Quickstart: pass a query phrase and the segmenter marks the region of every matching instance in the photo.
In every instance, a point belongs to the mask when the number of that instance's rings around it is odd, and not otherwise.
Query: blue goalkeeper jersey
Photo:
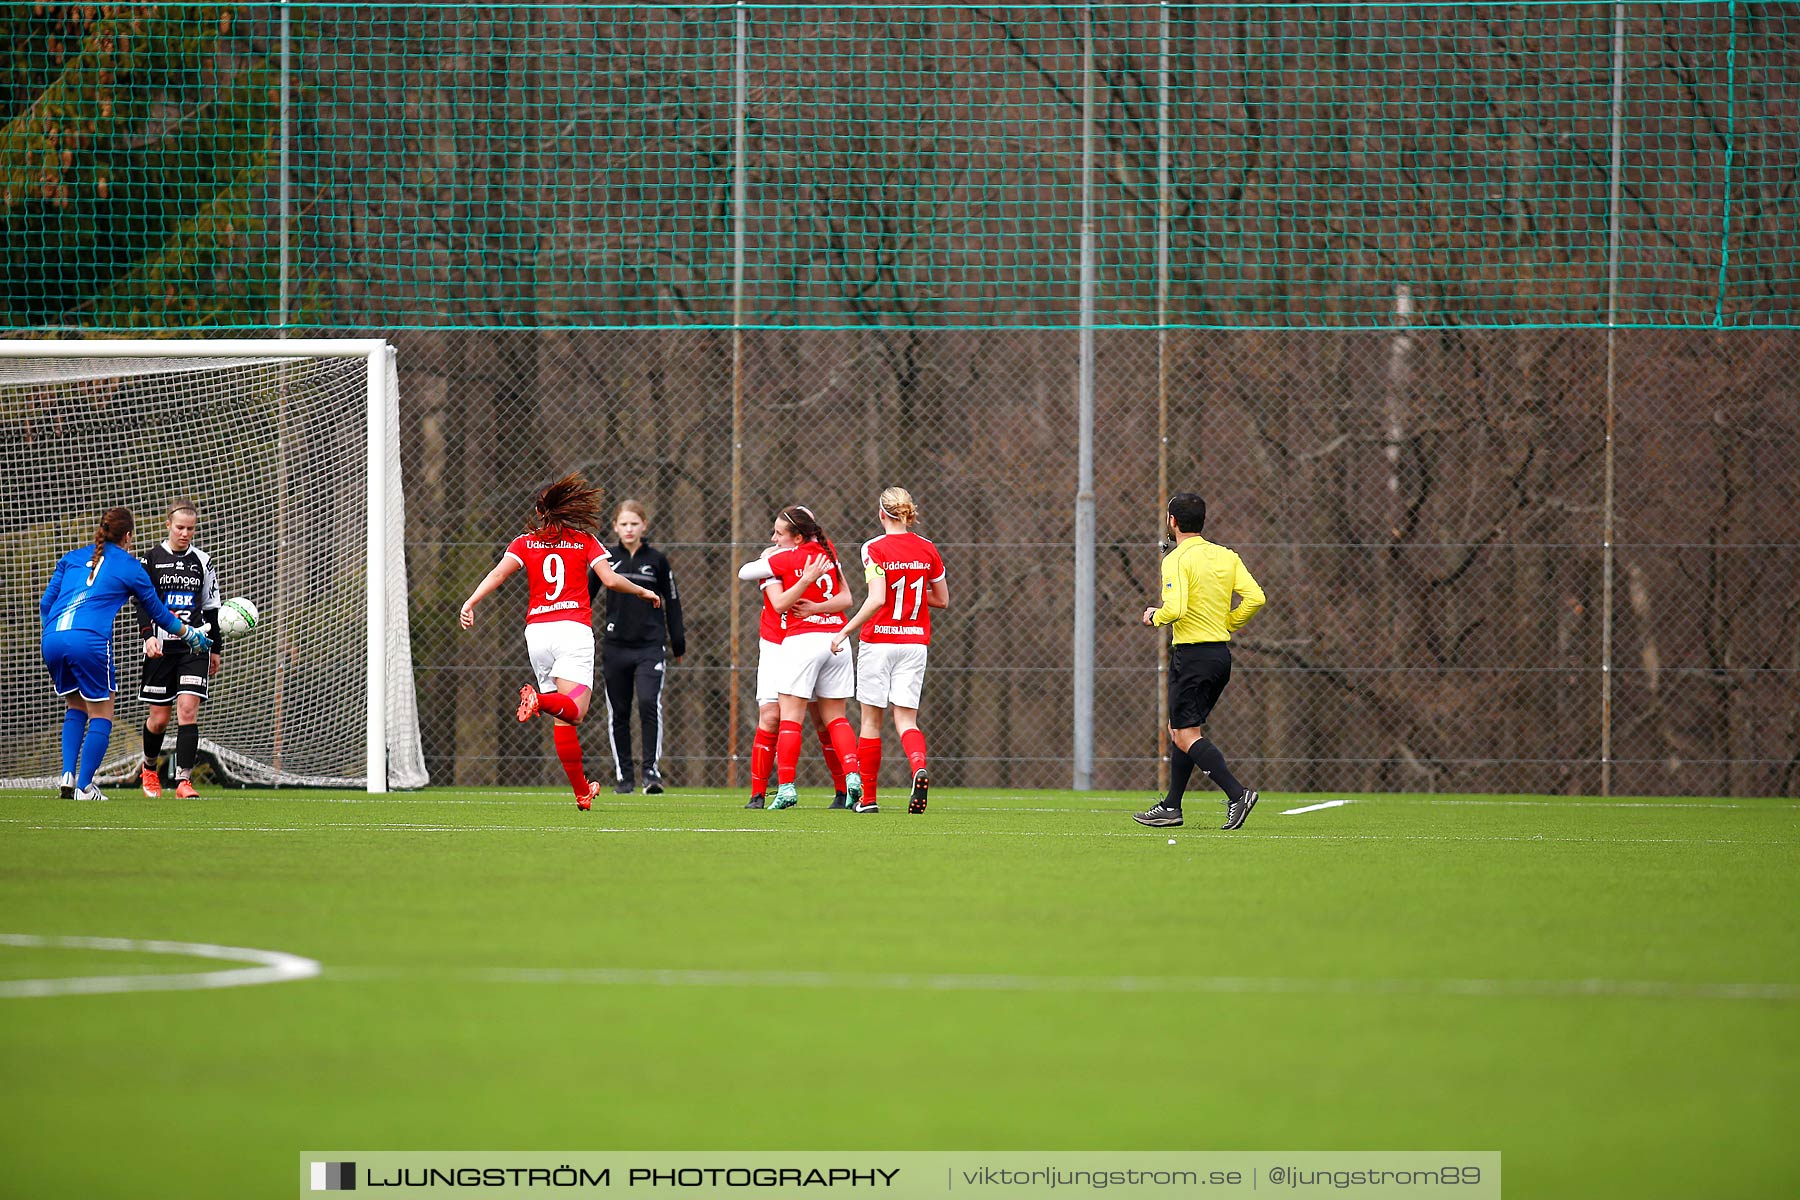
[[[57,633],[80,632],[110,641],[117,612],[134,596],[148,615],[162,628],[171,629],[180,622],[158,595],[142,563],[132,553],[115,544],[106,543],[98,566],[90,567],[93,551],[91,545],[70,552],[59,560],[39,604],[46,638]]]

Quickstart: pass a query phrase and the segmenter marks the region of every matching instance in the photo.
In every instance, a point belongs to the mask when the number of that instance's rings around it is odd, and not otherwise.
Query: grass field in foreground
[[[0,791],[0,933],[174,940],[285,951],[322,962],[320,978],[229,990],[0,999],[0,1194],[287,1196],[300,1149],[1500,1149],[1509,1197],[1800,1195],[1792,1122],[1800,1103],[1800,810],[1795,801],[1585,801],[1551,798],[1382,796],[1289,816],[1306,798],[1267,796],[1243,832],[1219,833],[1217,804],[1192,802],[1184,830],[1143,831],[1126,818],[1138,797],[940,791],[928,813],[746,812],[722,792],[605,798],[587,815],[557,792],[432,791],[388,798],[308,791],[84,804]],[[0,980],[231,966],[142,954],[0,945]]]

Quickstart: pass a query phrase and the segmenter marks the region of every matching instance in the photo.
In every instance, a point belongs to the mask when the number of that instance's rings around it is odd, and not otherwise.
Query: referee
[[[1185,492],[1172,495],[1167,508],[1168,525],[1177,545],[1162,561],[1162,605],[1144,609],[1141,623],[1151,627],[1172,626],[1172,650],[1167,687],[1171,742],[1169,791],[1157,805],[1133,816],[1139,824],[1155,827],[1183,825],[1182,800],[1188,779],[1196,766],[1224,793],[1227,803],[1226,831],[1240,828],[1258,801],[1258,793],[1241,785],[1231,773],[1220,750],[1205,736],[1205,722],[1229,680],[1231,669],[1230,639],[1265,603],[1264,593],[1234,551],[1202,538],[1207,505],[1197,493]],[[1239,599],[1236,608],[1231,605],[1234,592]]]
[[[685,637],[680,600],[668,558],[645,541],[647,513],[641,502],[627,499],[619,505],[613,526],[620,543],[607,548],[615,571],[628,580],[662,596],[661,609],[633,594],[607,590],[605,624],[601,643],[602,669],[615,765],[615,793],[628,795],[636,789],[630,726],[634,693],[643,741],[643,778],[645,795],[660,795],[664,790],[659,765],[662,747],[661,694],[666,675],[665,642],[677,664],[685,653]]]

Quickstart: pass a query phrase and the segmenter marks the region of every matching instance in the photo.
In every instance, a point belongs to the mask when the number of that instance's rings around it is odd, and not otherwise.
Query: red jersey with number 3
[[[504,556],[519,561],[525,572],[530,590],[526,624],[560,621],[592,622],[591,597],[588,586],[589,570],[593,563],[609,561],[609,555],[600,541],[590,534],[577,529],[547,528],[523,533],[508,546]]]
[[[827,602],[843,591],[844,585],[836,557],[835,547],[822,547],[817,543],[805,543],[797,547],[776,553],[767,560],[775,573],[776,591],[784,591],[796,584],[810,561],[823,555],[828,555],[829,568],[801,594],[801,601]],[[785,619],[785,636],[814,632],[835,632],[847,624],[843,612],[805,616],[799,615],[791,608],[781,616]]]
[[[909,644],[929,645],[932,620],[925,596],[932,584],[945,578],[945,567],[934,543],[913,533],[888,533],[863,544],[862,559],[869,579],[880,573],[886,582],[886,603],[869,618],[860,631],[860,641],[867,643]]]

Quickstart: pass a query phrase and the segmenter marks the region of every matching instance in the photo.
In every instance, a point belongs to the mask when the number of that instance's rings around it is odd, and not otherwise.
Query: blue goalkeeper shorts
[[[53,631],[45,632],[42,641],[42,656],[57,694],[63,696],[79,693],[83,699],[94,702],[110,699],[117,689],[112,639],[81,630]]]

